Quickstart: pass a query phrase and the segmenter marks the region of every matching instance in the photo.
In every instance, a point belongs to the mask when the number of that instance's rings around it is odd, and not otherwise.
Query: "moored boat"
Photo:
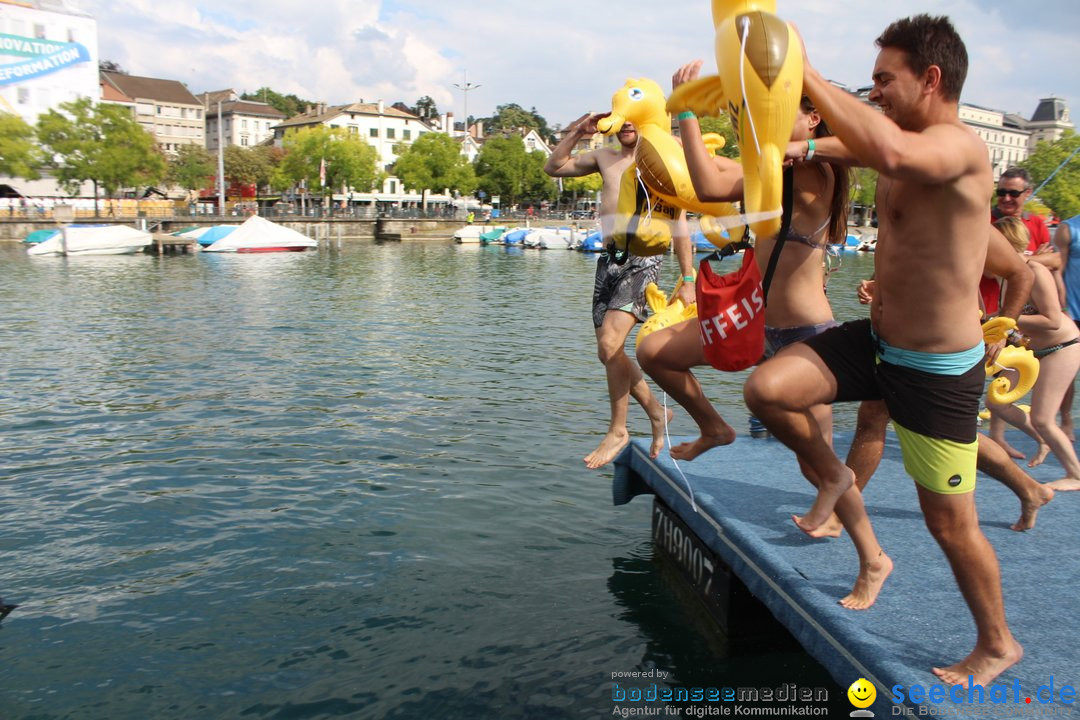
[[[296,231],[253,214],[242,224],[210,245],[202,248],[206,252],[264,253],[271,252],[299,252],[318,247],[318,242]]]
[[[486,225],[466,225],[454,232],[452,238],[456,244],[481,244],[481,234],[493,231],[502,226]]]
[[[126,225],[84,225],[74,224],[66,227],[63,232],[58,231],[43,241],[31,245],[26,249],[29,255],[108,255],[131,254],[141,251],[153,242],[151,233],[142,231]]]

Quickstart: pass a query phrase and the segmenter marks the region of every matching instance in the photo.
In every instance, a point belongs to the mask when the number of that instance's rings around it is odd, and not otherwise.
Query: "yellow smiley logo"
[[[848,688],[847,694],[849,699],[853,706],[860,709],[868,707],[873,704],[876,698],[876,690],[874,686],[864,678],[860,678]]]

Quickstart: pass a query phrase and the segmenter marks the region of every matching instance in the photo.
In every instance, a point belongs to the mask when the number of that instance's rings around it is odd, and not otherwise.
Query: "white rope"
[[[671,456],[671,460],[686,486],[689,492],[692,510],[696,514],[700,513],[696,505],[695,498],[692,486],[675,458]],[[666,402],[667,398],[666,391],[663,396],[664,432],[667,445],[669,449],[669,457],[670,455],[671,441],[668,423],[668,414]]]
[[[647,211],[644,219],[647,223],[651,219],[652,207],[651,198],[651,194],[641,175],[640,167],[635,165],[635,176],[638,183],[644,191],[647,205]]]
[[[754,141],[759,157],[761,152],[760,145],[758,141],[757,132],[755,127],[746,92],[745,72],[746,58],[745,54],[750,24],[749,17],[743,16],[743,22],[740,58],[740,79],[743,103],[743,109],[750,125],[751,135]]]

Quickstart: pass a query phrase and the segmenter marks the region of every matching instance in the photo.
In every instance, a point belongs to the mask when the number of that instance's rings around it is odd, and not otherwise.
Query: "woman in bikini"
[[[1055,416],[1067,389],[1080,369],[1080,331],[1072,320],[1063,313],[1055,280],[1051,272],[1042,264],[1029,262],[1028,266],[1035,275],[1029,302],[1022,310],[1017,322],[1017,330],[1030,338],[1029,346],[1039,361],[1039,376],[1032,390],[1030,412],[1026,413],[1014,405],[988,404],[992,417],[990,435],[1014,458],[1024,458],[1023,454],[1008,444],[1004,437],[1004,421],[1016,427],[1038,442],[1038,449],[1028,462],[1029,467],[1038,466],[1051,451],[1066,472],[1066,477],[1047,485],[1055,490],[1080,490],[1080,462],[1069,438],[1056,423]],[[1025,259],[1029,232],[1017,217],[1004,217],[994,224]]]
[[[765,309],[766,341],[765,357],[769,357],[785,345],[810,337],[835,324],[824,286],[825,249],[829,242],[843,242],[846,232],[848,183],[847,170],[824,163],[801,164],[794,168],[794,195],[790,232],[776,268]],[[653,333],[643,339],[636,353],[640,366],[689,413],[700,429],[700,438],[671,447],[670,454],[674,459],[689,460],[714,447],[734,442],[736,433],[706,398],[691,368],[710,364],[703,347],[697,320],[690,320]],[[696,118],[680,119],[680,132],[690,174],[698,197],[710,201],[733,201],[742,198],[742,165],[727,158],[708,155]],[[793,130],[792,141],[804,141],[827,135],[829,131],[808,100],[804,98]],[[757,238],[755,245],[755,257],[763,276],[777,238]],[[692,62],[675,73],[674,86],[696,78],[698,65]],[[817,416],[827,437],[831,432],[831,411],[824,405]]]
[[[836,324],[825,291],[826,245],[845,241],[848,203],[848,173],[842,166],[816,162],[795,165],[791,226],[773,276],[765,310],[765,358],[770,357],[783,347],[815,335]],[[699,427],[699,438],[671,447],[670,456],[678,460],[691,460],[712,448],[733,443],[737,434],[707,399],[691,368],[710,364],[702,344],[698,321],[694,319],[654,332],[643,339],[636,353],[640,367],[684,408]],[[708,155],[696,118],[678,121],[688,167],[698,198],[710,201],[732,201],[742,198],[742,165],[730,159]],[[860,571],[852,591],[839,602],[850,609],[864,609],[872,605],[893,564],[879,545],[868,521],[848,530],[859,554]],[[792,141],[812,148],[811,140],[831,134],[809,100],[803,97],[792,133]],[[755,257],[763,277],[777,237],[755,239]],[[813,412],[824,437],[831,441],[832,427],[831,407],[822,405]],[[697,78],[701,60],[681,67],[673,78],[673,87]],[[838,536],[842,527],[835,515],[821,533]]]

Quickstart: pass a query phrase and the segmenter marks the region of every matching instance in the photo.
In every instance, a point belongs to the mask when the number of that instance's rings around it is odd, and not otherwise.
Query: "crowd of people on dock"
[[[803,475],[816,487],[815,501],[794,523],[810,537],[850,535],[860,562],[851,591],[839,603],[856,611],[873,605],[894,566],[875,536],[861,493],[881,459],[890,418],[930,533],[942,548],[975,621],[977,641],[967,658],[932,670],[947,684],[987,684],[1022,658],[1023,650],[1007,626],[997,556],[980,528],[973,495],[978,468],[1015,492],[1022,508],[1013,530],[1028,530],[1056,491],[1080,490],[1080,470],[1071,411],[1073,385],[1080,363],[1080,216],[1061,223],[1052,239],[1042,219],[1023,210],[1034,186],[1026,170],[1010,167],[995,183],[984,142],[959,120],[958,103],[969,65],[966,47],[947,17],[919,15],[894,21],[878,38],[869,99],[880,112],[824,80],[802,51],[802,96],[783,162],[790,176],[779,233],[755,237],[752,259],[763,279],[764,353],[743,387],[746,406],[771,434],[794,452]],[[599,359],[605,368],[611,408],[608,432],[584,460],[589,469],[610,464],[628,443],[627,416],[631,396],[646,410],[652,427],[651,456],[661,453],[669,414],[651,390],[645,374],[682,406],[699,427],[699,437],[670,448],[671,457],[685,462],[735,441],[736,431],[706,397],[693,368],[721,367],[701,317],[675,323],[640,338],[635,361],[624,351],[627,337],[646,318],[645,287],[658,278],[662,255],[632,256],[623,263],[613,254],[598,261],[592,311]],[[879,171],[876,201],[879,228],[874,275],[859,284],[859,301],[869,307],[869,318],[837,323],[825,293],[827,243],[842,243],[846,234],[848,167],[867,166]],[[591,113],[577,120],[549,158],[546,169],[552,176],[602,175],[601,222],[605,238],[612,236],[623,176],[635,161],[638,133],[629,121],[617,127],[618,147],[573,154],[577,141],[594,133],[606,114]],[[705,201],[739,201],[751,183],[743,164],[709,153],[694,111],[667,105],[676,114],[685,160],[697,196]],[[978,432],[988,363],[993,365],[1008,344],[1026,346],[1039,363],[1029,407],[990,403],[990,434]],[[675,298],[687,306],[703,298],[683,215],[670,231],[682,280]],[[1015,461],[1025,456],[1005,440],[1006,423],[1022,431],[1038,444],[1027,466],[1041,465],[1051,453],[1064,472],[1056,482],[1038,483]],[[856,433],[844,461],[832,446],[832,403],[860,402]],[[701,60],[686,64],[673,74],[672,90],[699,80]],[[1014,328],[1004,337],[984,336],[983,323],[996,316]],[[792,48],[801,48],[801,39],[791,27]],[[754,141],[740,134],[740,146]]]

